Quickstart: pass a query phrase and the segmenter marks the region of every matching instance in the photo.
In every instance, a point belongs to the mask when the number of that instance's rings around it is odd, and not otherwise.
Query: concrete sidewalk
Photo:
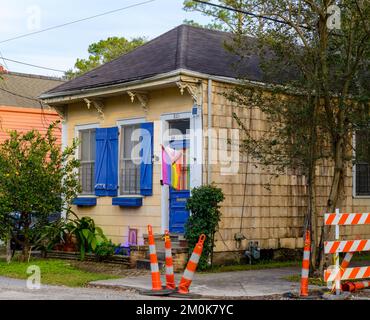
[[[204,298],[238,298],[259,297],[276,295],[280,295],[290,291],[295,292],[299,292],[299,283],[290,282],[282,278],[292,275],[300,274],[300,268],[284,268],[257,270],[229,272],[202,274],[197,273],[192,284],[190,289],[191,293],[199,294]],[[118,279],[97,281],[89,283],[92,285],[113,288],[120,288],[142,290],[146,290],[151,289],[151,279],[150,275]],[[178,283],[182,275],[176,274],[176,283]],[[165,279],[162,275],[162,284],[165,284]],[[310,286],[311,289],[317,289],[320,287]]]

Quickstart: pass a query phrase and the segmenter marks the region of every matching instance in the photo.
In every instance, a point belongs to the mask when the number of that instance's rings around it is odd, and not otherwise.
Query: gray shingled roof
[[[63,94],[71,91],[94,88],[149,78],[153,76],[166,73],[180,69],[184,69],[210,75],[237,78],[233,65],[238,61],[237,57],[226,50],[224,46],[225,41],[231,40],[231,34],[224,32],[215,31],[186,25],[181,25],[158,37],[129,53],[124,55],[56,88],[45,94]],[[255,56],[250,56],[245,66],[244,74],[248,74],[249,80],[256,81],[260,81],[262,76],[258,66],[258,58]]]
[[[11,106],[31,108],[41,108],[40,103],[36,100],[40,94],[57,86],[65,82],[58,78],[27,74],[9,72],[9,73],[0,73],[0,106]]]

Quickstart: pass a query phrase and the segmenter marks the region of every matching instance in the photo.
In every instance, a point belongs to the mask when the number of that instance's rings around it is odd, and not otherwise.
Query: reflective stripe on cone
[[[178,290],[178,293],[184,294],[188,294],[189,293],[189,289],[191,284],[198,264],[203,250],[204,240],[205,242],[206,237],[203,233],[199,239],[197,244],[196,245],[190,258],[186,268],[180,282]]]
[[[301,282],[300,295],[303,296],[308,296],[309,292],[308,291],[309,274],[310,260],[310,255],[311,245],[310,232],[311,231],[307,230],[305,236],[305,241],[303,255],[302,269],[301,278]]]
[[[162,290],[162,286],[161,282],[159,269],[157,256],[156,252],[155,243],[152,227],[152,226],[148,225],[148,239],[149,243],[150,263],[151,268],[152,284],[152,289],[153,291],[157,291]]]
[[[169,231],[165,230],[165,259],[166,279],[166,288],[169,289],[174,289],[176,288],[175,281],[173,265],[172,251],[171,248],[171,240],[170,238]]]

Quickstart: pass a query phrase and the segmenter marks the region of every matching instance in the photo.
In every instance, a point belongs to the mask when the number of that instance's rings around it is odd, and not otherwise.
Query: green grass
[[[327,283],[321,278],[309,278],[309,283],[310,285],[323,286],[327,286]],[[282,278],[284,279],[291,282],[300,282],[301,280],[301,275],[297,274],[298,275],[293,275]]]
[[[262,262],[255,264],[250,265],[248,264],[229,265],[221,266],[216,266],[211,269],[205,270],[201,272],[204,273],[217,273],[224,272],[241,271],[254,270],[269,269],[276,268],[291,267],[295,267],[300,265],[300,261],[286,261],[282,262],[276,261],[262,261]]]
[[[81,287],[86,286],[89,282],[93,281],[111,279],[119,278],[108,274],[85,272],[87,271],[80,270],[73,266],[68,261],[62,260],[43,260],[32,260],[28,263],[13,262],[9,264],[5,262],[0,261],[0,276],[1,276],[19,279],[26,279],[30,276],[27,273],[27,268],[32,265],[40,266],[41,274],[41,284],[60,285],[71,287]]]
[[[370,261],[370,253],[368,252],[358,252],[360,253],[356,253],[353,257],[352,260],[355,261]]]

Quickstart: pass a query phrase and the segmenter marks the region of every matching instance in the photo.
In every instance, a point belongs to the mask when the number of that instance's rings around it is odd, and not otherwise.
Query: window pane
[[[122,148],[123,152],[123,158],[127,159],[131,159],[133,157],[132,152],[133,148],[138,144],[141,142],[139,140],[138,142],[139,134],[140,134],[137,130],[139,129],[139,125],[132,125],[130,126],[125,126],[123,129],[123,140],[122,138],[123,144]]]
[[[140,166],[135,164],[130,160],[123,160],[121,163],[121,194],[139,194],[140,192]]]
[[[89,156],[90,142],[90,132],[87,130],[85,130],[80,132],[80,151],[81,149],[80,156],[80,160],[89,160]]]
[[[356,195],[362,196],[366,196],[370,195],[370,131],[366,130],[356,132]]]
[[[96,143],[95,139],[96,129],[89,129],[85,130],[81,130],[79,134],[80,140],[80,160],[81,162],[79,172],[79,176],[82,189],[82,194],[94,194],[95,180],[95,157]]]
[[[127,194],[140,194],[140,165],[133,163],[139,157],[138,153],[137,155],[133,154],[134,147],[140,143],[139,139],[139,132],[137,131],[140,127],[140,125],[129,125],[122,127],[121,148],[120,175],[120,192],[122,195]]]
[[[169,121],[170,136],[182,134],[180,135],[186,135],[188,130],[190,129],[190,119],[183,119],[179,120]]]
[[[95,164],[93,163],[81,163],[80,170],[80,181],[82,188],[82,194],[93,194],[94,192],[95,178]]]
[[[90,147],[91,145],[90,152],[90,160],[96,161],[96,130],[94,129],[95,130],[91,130],[90,141]]]

